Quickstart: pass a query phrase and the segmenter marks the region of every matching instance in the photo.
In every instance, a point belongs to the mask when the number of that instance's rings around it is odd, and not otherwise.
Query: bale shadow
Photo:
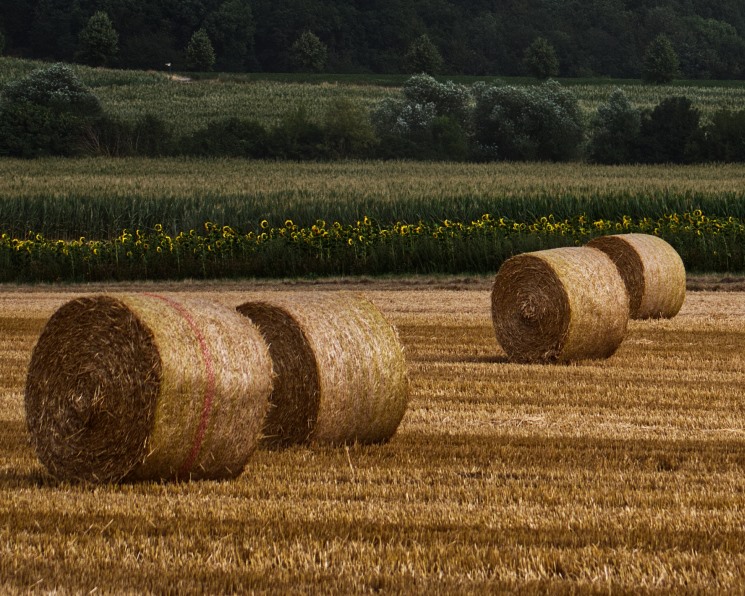
[[[412,360],[419,362],[435,362],[455,364],[506,364],[510,363],[509,359],[505,356],[495,355],[454,355],[450,356],[434,355],[432,356],[422,356]]]

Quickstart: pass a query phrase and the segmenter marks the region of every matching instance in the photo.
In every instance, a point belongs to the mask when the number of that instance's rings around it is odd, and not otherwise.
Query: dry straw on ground
[[[619,273],[610,258],[602,252],[591,248],[561,248],[523,254],[508,259],[499,270],[492,289],[492,318],[498,341],[513,362],[565,362],[578,360],[607,358],[615,352],[625,335],[629,316],[628,296]]]
[[[350,442],[371,443],[388,440],[395,432],[405,412],[408,402],[408,385],[403,350],[395,330],[372,303],[352,293],[342,292],[329,293],[314,292],[272,297],[265,301],[246,302],[238,307],[239,312],[250,318],[264,334],[269,344],[277,376],[264,432],[266,444],[279,445],[308,442],[337,444]]]
[[[113,482],[128,479],[226,478],[238,475],[257,444],[272,387],[272,370],[268,347],[255,326],[229,308],[206,301],[149,294],[84,297],[66,303],[51,317],[37,342],[28,371],[25,402],[27,422],[31,440],[42,463],[59,479]]]
[[[635,319],[658,318],[672,318],[679,312],[685,299],[686,285],[686,274],[683,262],[679,255],[671,245],[656,236],[632,233],[599,237],[589,242],[588,246],[601,250],[610,256],[617,266],[629,293],[630,301],[630,316]]]

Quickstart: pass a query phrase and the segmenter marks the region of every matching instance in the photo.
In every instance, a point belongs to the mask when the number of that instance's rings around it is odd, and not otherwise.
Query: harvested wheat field
[[[407,357],[411,401],[398,431],[387,444],[349,447],[302,446],[255,451],[237,480],[109,485],[66,484],[52,479],[34,456],[24,422],[24,382],[34,343],[49,316],[68,299],[108,288],[66,286],[64,291],[4,287],[0,295],[0,592],[242,592],[246,591],[294,593],[544,591],[578,592],[741,591],[745,590],[745,292],[690,291],[677,318],[630,322],[626,338],[611,359],[563,365],[511,365],[496,343],[490,312],[490,278],[456,282],[375,281],[356,285],[323,283],[323,289],[360,289],[398,329]],[[233,306],[311,285],[229,283],[114,286],[115,292],[144,289],[183,299],[197,293]]]

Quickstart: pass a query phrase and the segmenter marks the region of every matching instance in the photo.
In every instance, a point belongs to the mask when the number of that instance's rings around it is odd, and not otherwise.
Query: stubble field
[[[611,360],[566,366],[508,365],[493,336],[489,307],[489,278],[430,280],[383,280],[354,284],[332,281],[302,284],[232,282],[159,284],[158,291],[195,292],[233,305],[261,292],[349,289],[365,293],[398,328],[407,353],[411,387],[411,405],[396,436],[387,445],[257,451],[237,481],[103,486],[61,485],[46,476],[27,444],[23,408],[24,378],[32,347],[47,317],[68,298],[97,290],[151,289],[154,285],[46,288],[5,287],[0,294],[0,591],[121,592],[240,592],[248,590],[286,592],[465,592],[489,590],[538,591],[742,591],[745,576],[745,292],[690,292],[681,313],[672,321],[632,322],[625,342]]]

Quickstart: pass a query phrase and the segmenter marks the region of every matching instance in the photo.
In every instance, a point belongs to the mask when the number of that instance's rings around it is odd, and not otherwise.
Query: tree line
[[[412,73],[426,70],[439,73],[507,76],[527,74],[526,51],[537,38],[544,38],[556,53],[558,76],[601,76],[637,78],[641,75],[644,54],[650,43],[661,34],[669,39],[679,59],[680,74],[686,78],[740,79],[745,77],[745,4],[740,0],[567,0],[506,0],[500,3],[484,0],[192,0],[16,0],[0,3],[0,51],[21,57],[80,62],[127,68],[185,70],[212,67],[220,71],[283,72],[305,70],[353,73]],[[200,61],[207,43],[213,54],[212,60]],[[202,44],[190,55],[189,45]]]
[[[553,161],[586,160],[598,163],[690,163],[706,161],[745,161],[745,110],[719,110],[705,124],[691,100],[683,96],[665,98],[653,109],[636,109],[621,89],[615,90],[587,121],[573,92],[553,80],[529,87],[480,82],[469,86],[439,81],[423,73],[407,79],[400,97],[388,97],[371,110],[344,98],[332,102],[320,120],[311,119],[302,105],[290,110],[276,125],[268,127],[257,121],[228,117],[211,121],[204,128],[180,136],[170,124],[152,114],[131,122],[106,114],[94,93],[81,82],[70,67],[60,63],[38,70],[6,86],[0,96],[0,156],[31,158],[50,155],[161,156],[175,155],[300,160],[365,159],[405,159],[471,161]]]

